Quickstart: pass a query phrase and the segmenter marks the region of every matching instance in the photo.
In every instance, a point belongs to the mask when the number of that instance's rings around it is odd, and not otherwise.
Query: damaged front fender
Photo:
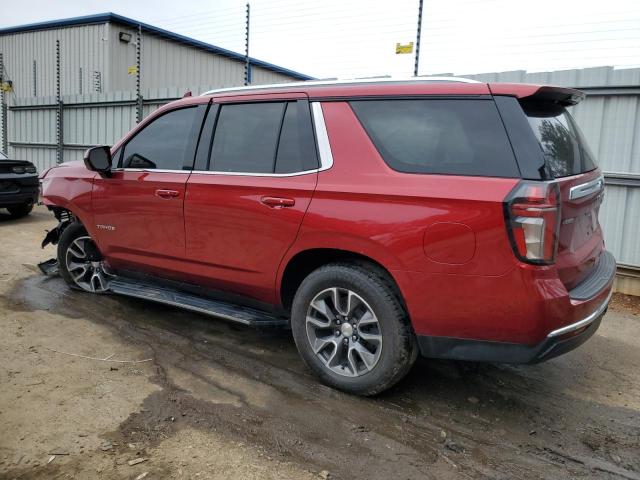
[[[58,242],[63,232],[75,219],[71,213],[67,210],[59,208],[52,208],[52,209],[56,218],[59,222],[57,226],[52,230],[47,230],[46,235],[41,244],[42,249],[49,244],[56,245]]]

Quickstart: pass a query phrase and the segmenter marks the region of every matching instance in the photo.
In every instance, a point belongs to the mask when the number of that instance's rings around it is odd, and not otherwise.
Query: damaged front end
[[[41,244],[42,249],[49,244],[56,245],[65,229],[76,220],[72,213],[65,209],[57,207],[49,207],[49,209],[53,211],[55,217],[59,223],[54,229],[45,231],[47,232]],[[39,269],[46,275],[50,276],[54,276],[58,274],[58,263],[57,258],[53,258],[38,264]]]

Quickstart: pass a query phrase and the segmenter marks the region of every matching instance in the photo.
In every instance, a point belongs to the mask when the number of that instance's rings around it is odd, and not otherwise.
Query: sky
[[[510,70],[544,71],[612,65],[619,68],[640,67],[640,0],[538,0],[534,2],[518,0],[424,0],[419,75],[451,73],[457,75]],[[320,78],[349,78],[386,75],[409,76],[413,74],[414,54],[396,55],[395,44],[415,42],[419,0],[297,0],[251,0],[250,56]],[[21,2],[0,2],[0,28],[33,22],[65,18],[110,11],[235,51],[244,52],[245,0],[216,0],[205,2],[198,0],[64,0],[21,0]]]

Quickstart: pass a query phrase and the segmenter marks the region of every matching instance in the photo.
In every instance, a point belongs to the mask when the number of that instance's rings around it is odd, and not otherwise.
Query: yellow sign
[[[4,82],[1,84],[0,85],[0,90],[2,90],[4,92],[11,92],[13,91],[12,82],[8,81],[10,82]]]
[[[129,66],[128,69],[128,74],[130,75],[134,75],[138,73],[138,69],[137,66]]]
[[[396,54],[409,54],[413,52],[413,48],[414,44],[413,42],[408,43],[410,44],[406,44],[396,43]]]

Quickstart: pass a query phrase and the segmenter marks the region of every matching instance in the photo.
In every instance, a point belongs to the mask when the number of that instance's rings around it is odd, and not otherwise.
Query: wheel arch
[[[399,279],[402,275],[401,271],[389,269],[379,261],[371,257],[355,251],[336,248],[311,248],[299,251],[289,258],[281,272],[278,283],[278,290],[279,300],[287,312],[291,307],[296,291],[302,282],[310,273],[324,265],[332,263],[349,263],[375,271],[377,275],[385,279],[394,290],[405,310],[409,314],[401,291]]]

